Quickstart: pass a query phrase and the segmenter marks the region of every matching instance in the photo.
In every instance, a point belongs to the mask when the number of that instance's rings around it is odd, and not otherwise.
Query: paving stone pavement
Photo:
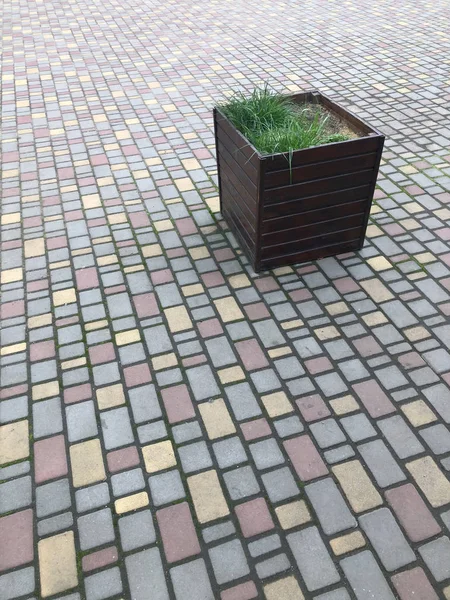
[[[194,3],[183,0],[72,0],[3,0],[1,232],[0,598],[183,600],[285,600],[450,599],[450,65],[449,4],[446,0],[424,1],[222,0]],[[263,82],[287,92],[318,87],[384,132],[387,138],[366,244],[361,252],[255,275],[219,214],[211,108],[228,90]]]

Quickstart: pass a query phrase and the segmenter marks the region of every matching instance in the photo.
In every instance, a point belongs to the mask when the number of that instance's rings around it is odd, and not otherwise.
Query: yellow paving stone
[[[53,302],[55,306],[60,306],[76,302],[76,293],[74,288],[70,288],[68,289],[60,290],[53,293]]]
[[[189,285],[181,287],[184,296],[186,297],[190,297],[196,295],[198,295],[204,293],[204,289],[202,284],[192,284],[194,285]]]
[[[37,238],[33,239],[24,241],[24,250],[25,258],[30,258],[45,255],[45,245],[44,238]]]
[[[372,224],[368,226],[366,232],[366,236],[369,238],[379,237],[379,236],[383,235],[383,231],[377,226]],[[373,213],[371,210],[371,214],[374,214],[375,212],[379,212],[378,210],[374,210]]]
[[[17,213],[11,213],[3,214],[1,217],[1,224],[4,225],[19,223],[21,220],[21,216],[20,212],[15,212]]]
[[[342,314],[348,312],[349,312],[349,308],[345,302],[336,302],[338,303],[333,303],[328,305],[325,307],[329,314],[333,315],[333,316]]]
[[[202,167],[201,166],[197,159],[193,158],[189,159],[185,159],[181,161],[183,165],[186,170],[192,170],[199,169]]]
[[[410,422],[414,427],[419,427],[437,420],[436,416],[423,400],[417,400],[401,406],[401,409]]]
[[[393,295],[380,280],[375,278],[369,280],[361,281],[360,284],[374,302],[382,302],[393,299],[394,297]]]
[[[226,323],[242,319],[245,317],[236,302],[234,298],[230,296],[231,297],[227,297],[215,300],[214,303],[218,311],[223,322]]]
[[[160,245],[156,243],[157,244],[153,244],[146,246],[142,247],[142,250],[143,256],[147,258],[161,255],[162,254],[162,250]]]
[[[100,410],[101,410],[121,405],[125,403],[125,398],[122,384],[118,383],[113,385],[97,389],[96,394],[97,403]]]
[[[49,267],[50,267],[51,270],[53,270],[61,268],[70,267],[70,261],[66,260],[68,261],[61,261],[54,263],[50,263]]]
[[[86,323],[85,326],[86,331],[91,331],[103,328],[108,326],[108,321],[106,320],[100,320],[98,321],[93,322],[89,323]]]
[[[217,474],[215,470],[211,470],[187,478],[187,481],[194,505],[197,518],[200,523],[206,523],[223,517],[229,514],[229,509],[221,488]]]
[[[82,196],[82,201],[84,209],[89,209],[96,208],[101,206],[101,202],[100,195],[96,193],[92,194]]]
[[[431,262],[437,261],[437,257],[432,254],[429,252],[424,252],[426,253],[421,253],[416,255],[415,258],[416,261],[421,264],[427,264]]]
[[[283,391],[281,391],[262,396],[262,400],[265,407],[270,417],[275,417],[289,413],[294,410],[292,405]]]
[[[96,260],[99,266],[104,266],[117,263],[118,259],[116,255],[109,255],[107,256],[100,257]]]
[[[140,341],[141,337],[140,338],[140,333],[138,329],[132,329],[134,330],[125,331],[117,333],[115,337],[116,345],[120,346]]]
[[[220,212],[220,200],[218,196],[215,197],[207,198],[206,197],[205,201],[211,211],[211,212],[215,213]]]
[[[24,343],[20,343],[6,346],[0,346],[0,355],[3,356],[25,351],[27,346],[25,342],[22,342]]]
[[[223,399],[221,398],[208,402],[200,403],[199,410],[207,432],[210,439],[214,439],[235,433],[236,429],[230,416],[229,412]]]
[[[332,470],[339,482],[353,510],[357,513],[373,508],[382,504],[382,498],[371,482],[366,472],[361,464],[358,460],[355,460],[334,466]]]
[[[323,340],[328,340],[333,339],[340,336],[341,335],[337,329],[333,326],[326,326],[328,327],[319,328],[314,330],[314,333],[318,339]]]
[[[419,222],[414,219],[410,218],[399,221],[401,222],[398,223],[407,230],[409,231],[421,228],[422,226]]]
[[[29,427],[28,420],[22,420],[0,426],[0,464],[6,464],[26,458],[29,456]]]
[[[289,347],[285,347],[275,348],[268,351],[269,356],[273,359],[276,358],[287,355],[292,353],[292,351]]]
[[[266,600],[304,600],[304,596],[295,577],[293,576],[289,576],[265,585],[264,588],[264,592]]]
[[[157,221],[153,223],[154,227],[155,227],[156,231],[160,232],[169,230],[174,229],[174,225],[173,224],[170,220],[166,219],[165,220]]]
[[[285,530],[302,525],[311,521],[311,515],[307,506],[304,500],[298,500],[277,507],[275,510],[276,514],[281,526]]]
[[[62,362],[61,365],[62,370],[65,370],[74,368],[79,367],[84,365],[88,362],[87,361],[85,357],[81,357],[79,358]]]
[[[178,363],[177,357],[175,353],[169,353],[162,355],[158,356],[152,359],[152,365],[154,370],[156,371],[171,367],[177,365]]]
[[[302,326],[303,325],[303,321],[299,319],[294,319],[296,320],[287,321],[283,323],[281,323],[281,327],[285,330],[288,330],[297,328]]]
[[[166,441],[160,442],[143,447],[142,450],[145,465],[147,473],[153,473],[176,465],[177,463],[171,440]]]
[[[229,278],[229,282],[233,289],[239,289],[250,286],[251,284],[250,280],[248,279],[247,275],[243,274],[238,274],[240,275],[234,275]]]
[[[116,131],[115,133],[116,137],[118,140],[129,139],[131,136],[128,130],[124,130],[120,131]],[[117,92],[113,92],[113,96],[118,97],[119,95],[122,96],[123,94]]]
[[[133,171],[133,176],[135,179],[139,179],[148,178],[150,174],[149,175],[149,171],[145,169],[143,169],[139,170]]]
[[[344,415],[357,410],[360,410],[360,406],[353,396],[348,395],[343,397],[331,400],[330,401],[330,405],[335,413],[338,415]]]
[[[442,209],[433,211],[434,216],[435,216],[439,218],[444,221],[449,221],[450,223],[450,210],[446,208],[444,209]]]
[[[365,540],[361,532],[356,531],[351,533],[334,539],[330,541],[331,547],[335,555],[339,556],[346,553],[350,552],[365,545]]]
[[[120,224],[125,223],[127,222],[127,218],[125,213],[115,213],[117,214],[108,215],[108,220],[109,224],[113,225],[114,224]]]
[[[450,503],[450,482],[443,472],[431,457],[427,456],[406,464],[406,467],[430,503],[434,507],[439,507],[444,505]]]
[[[379,311],[375,311],[377,312],[370,313],[362,317],[365,323],[370,327],[371,327],[382,324],[388,322],[388,320],[386,316],[381,312]]]
[[[41,596],[46,597],[66,591],[77,586],[78,582],[74,536],[73,530],[64,533],[42,539],[38,543],[39,566],[41,590]]]
[[[97,178],[96,182],[98,186],[114,185],[115,184],[115,180],[113,177],[109,176],[105,177],[103,177]]]
[[[392,268],[392,264],[383,256],[377,256],[379,257],[375,257],[368,259],[368,263],[375,271],[380,272]]]
[[[121,498],[115,501],[115,510],[117,514],[122,514],[128,512],[133,511],[146,506],[149,504],[149,500],[147,492],[140,492],[127,497]]]
[[[443,593],[446,600],[450,600],[450,586],[448,586],[443,589]]]
[[[105,480],[106,478],[101,448],[99,439],[94,439],[69,446],[69,450],[73,483],[74,487],[81,487]]]
[[[427,273],[423,272],[424,271],[420,271],[418,272],[412,273],[407,275],[407,278],[412,281],[415,281],[426,278],[428,277]]]
[[[187,310],[183,305],[176,306],[164,310],[164,313],[167,319],[171,332],[174,333],[191,329],[193,326]]]
[[[425,210],[423,206],[416,202],[409,202],[411,203],[402,204],[402,208],[404,209],[411,214],[414,214],[422,212]]]
[[[50,397],[59,395],[59,383],[55,379],[55,381],[43,383],[43,384],[34,385],[32,388],[32,400],[39,400]]]
[[[246,377],[244,372],[240,366],[234,366],[236,367],[231,367],[223,369],[217,372],[218,375],[222,384],[225,384],[245,379]]]
[[[51,313],[47,313],[33,317],[30,317],[27,322],[28,329],[32,329],[42,327],[48,325],[52,323],[52,318],[53,318]]]
[[[186,191],[194,190],[196,188],[195,187],[192,181],[189,177],[185,177],[187,178],[176,179],[174,180],[175,184],[179,191],[183,192]]]
[[[292,268],[292,267],[287,266],[285,267],[281,267],[274,269],[273,273],[278,277],[279,276],[281,276],[289,274],[294,272]]]
[[[14,282],[23,280],[23,272],[22,268],[12,268],[14,269],[9,269],[1,271],[0,280],[1,284],[13,283]]]
[[[200,260],[198,259],[208,258],[210,255],[209,250],[204,246],[200,247],[192,248],[189,251],[189,252],[194,260]]]

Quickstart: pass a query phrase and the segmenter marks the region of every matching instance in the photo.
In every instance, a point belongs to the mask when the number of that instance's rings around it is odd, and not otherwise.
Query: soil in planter
[[[262,155],[271,155],[279,153],[289,154],[300,149],[357,138],[359,134],[352,129],[337,115],[320,104],[311,103],[299,104],[293,102],[290,98],[271,92],[266,88],[256,88],[249,97],[240,94],[235,96],[226,104],[220,107],[222,111],[236,127]]]

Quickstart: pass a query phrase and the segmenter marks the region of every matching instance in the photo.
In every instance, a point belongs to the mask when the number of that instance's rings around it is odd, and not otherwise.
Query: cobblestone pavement
[[[29,598],[172,600],[421,599],[450,598],[450,226],[450,46],[448,1],[211,0],[197,4],[183,0],[72,0],[3,0],[1,289],[2,301],[0,472],[0,599]],[[361,252],[255,276],[219,214],[211,108],[226,90],[264,81],[284,91],[319,87],[388,135],[366,247]]]

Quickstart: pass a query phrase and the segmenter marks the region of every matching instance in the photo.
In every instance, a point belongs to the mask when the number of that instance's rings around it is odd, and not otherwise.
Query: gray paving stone
[[[205,543],[210,543],[219,539],[235,534],[236,530],[234,525],[231,521],[227,521],[229,522],[222,523],[208,527],[203,529],[202,533]]]
[[[259,578],[263,579],[287,570],[291,568],[291,565],[288,558],[287,558],[286,554],[283,553],[256,564],[256,571]]]
[[[354,352],[345,340],[340,339],[324,344],[327,352],[334,360],[339,360],[347,357],[354,356]],[[317,355],[320,352],[316,352]]]
[[[320,448],[324,449],[347,441],[347,438],[340,428],[336,420],[332,419],[327,419],[325,420],[311,424],[310,428],[315,440]]]
[[[158,506],[176,501],[185,497],[185,491],[178,470],[174,470],[149,477],[149,484],[153,505]]]
[[[202,436],[201,428],[196,420],[195,422],[185,423],[172,427],[172,432],[175,442],[178,444],[195,439]]]
[[[284,463],[285,461],[284,457],[275,439],[270,439],[255,443],[250,445],[250,450],[257,468],[260,469],[265,469]]]
[[[347,434],[353,442],[357,442],[375,436],[377,433],[373,426],[365,415],[360,413],[346,417],[340,419],[340,422]]]
[[[392,447],[394,451],[400,459],[405,459],[418,454],[424,450],[423,446],[400,415],[396,415],[385,419],[377,421],[378,426],[389,443]]]
[[[369,373],[364,366],[362,362],[358,359],[352,359],[338,364],[339,368],[342,372],[347,381],[352,382],[369,377]]]
[[[340,588],[314,597],[314,600],[351,600],[350,596],[345,588]]]
[[[142,471],[140,468],[130,470],[111,476],[111,482],[114,496],[123,496],[141,490],[145,488],[145,483]]]
[[[446,580],[450,577],[450,539],[447,537],[441,537],[420,547],[419,552],[427,566],[430,570],[434,578],[439,582]]]
[[[396,366],[392,365],[375,371],[375,375],[376,375],[380,382],[387,390],[391,390],[408,384],[408,381]]]
[[[376,440],[358,446],[358,449],[371,472],[380,487],[384,488],[407,478],[406,477],[382,440]]]
[[[66,512],[59,515],[38,521],[37,525],[38,535],[43,536],[58,532],[72,527],[73,523],[73,516],[71,512]]]
[[[30,505],[32,502],[32,481],[30,476],[25,476],[0,484],[0,514],[8,513]]]
[[[342,379],[337,373],[331,373],[319,376],[315,378],[316,383],[320,388],[326,397],[330,397],[344,392],[348,389],[347,386]]]
[[[291,379],[305,374],[305,371],[296,357],[293,356],[281,359],[274,362],[274,364],[278,373],[282,379]]]
[[[161,409],[156,392],[154,384],[149,384],[128,390],[134,422],[138,424],[155,419],[161,418],[162,414]]]
[[[239,500],[258,493],[260,488],[252,469],[250,466],[246,466],[231,470],[223,474],[224,480],[230,496],[232,500]]]
[[[237,359],[225,335],[220,337],[211,339],[206,341],[205,344],[213,365],[217,368],[222,367],[236,363]]]
[[[169,595],[166,583],[159,549],[155,547],[125,557],[125,564],[132,600],[169,600]]]
[[[343,559],[340,563],[345,575],[349,581],[352,589],[355,595],[358,600],[368,600],[371,598],[378,600],[396,600],[389,587],[387,582],[371,552],[367,550],[349,557]]]
[[[189,473],[203,469],[211,466],[212,462],[208,447],[204,441],[200,441],[179,448],[178,450],[183,470],[185,473]]]
[[[158,325],[148,329],[144,329],[144,335],[147,347],[150,355],[154,355],[169,351],[173,348],[172,344],[169,337],[165,325]]]
[[[396,522],[389,509],[385,508],[380,508],[359,518],[360,525],[369,538],[383,565],[389,571],[393,571],[410,563],[416,560],[415,555]]]
[[[269,348],[285,343],[284,338],[279,329],[276,323],[273,319],[269,319],[257,322],[253,325],[257,335],[263,343],[264,347]]]
[[[109,488],[107,483],[100,483],[75,491],[75,498],[77,511],[81,513],[106,505],[110,502],[110,497]]]
[[[355,453],[352,447],[348,445],[344,445],[334,449],[324,452],[324,456],[326,461],[330,464],[334,464],[340,462],[355,455]]]
[[[0,481],[6,481],[6,480],[21,476],[21,475],[25,475],[30,472],[30,461],[23,461],[18,463],[12,464],[7,467],[0,468]]]
[[[109,508],[101,510],[79,517],[77,521],[80,541],[80,546],[82,550],[86,550],[114,541],[115,535],[111,511]]]
[[[293,343],[293,344],[297,352],[301,359],[305,359],[321,354],[323,350],[313,337],[309,337],[298,340]],[[285,342],[281,341],[280,344]]]
[[[86,401],[67,406],[65,410],[68,433],[68,438],[70,442],[77,442],[98,435],[98,431],[95,412],[94,401]]]
[[[85,578],[84,583],[85,583],[86,595],[87,600],[102,600],[121,593],[123,589],[119,567],[113,567],[113,568],[105,570]]]
[[[169,283],[162,285],[156,286],[155,290],[162,307],[165,308],[180,305],[183,303],[183,299],[179,293],[177,285],[174,283]]]
[[[438,413],[443,419],[445,423],[450,423],[450,390],[445,384],[441,383],[430,387],[424,390],[423,389],[423,393],[428,400]]]
[[[315,591],[339,581],[340,577],[321,538],[317,527],[309,527],[298,532],[290,534],[286,537],[308,591]]]
[[[403,303],[398,300],[395,300],[383,303],[382,302],[381,308],[383,311],[394,324],[394,325],[400,329],[406,327],[416,324],[418,321],[410,311],[405,307]]]
[[[217,442],[213,444],[213,450],[220,468],[224,469],[228,467],[234,466],[247,461],[247,456],[240,439],[236,436],[230,438]]]
[[[197,559],[197,560],[186,563],[170,569],[170,574],[175,592],[176,600],[186,600],[190,598],[198,600],[214,600],[215,596],[212,590],[204,559]],[[160,600],[158,597],[156,600]]]
[[[330,477],[326,479],[316,482],[310,484],[305,487],[305,491],[319,520],[321,526],[326,535],[332,535],[357,526],[357,522],[348,508],[342,495],[334,481]]]
[[[239,421],[260,415],[262,411],[248,383],[244,382],[245,383],[236,384],[232,386],[228,386],[225,388],[226,394],[229,400],[235,418]]]
[[[26,396],[22,396],[0,402],[0,423],[8,423],[8,422],[27,417],[29,413],[28,410],[28,402]]]
[[[219,585],[238,579],[245,576],[250,572],[244,552],[240,541],[236,539],[214,547],[209,550],[209,554],[216,580]]]
[[[450,432],[447,427],[441,424],[437,424],[420,430],[419,434],[429,447],[434,454],[438,455],[446,453],[450,451]]]
[[[220,391],[214,378],[211,368],[207,365],[204,365],[185,370],[194,395],[194,396],[197,401],[204,400],[219,395]]]
[[[133,550],[156,541],[156,536],[151,511],[145,510],[119,518],[118,523],[119,527],[121,544],[124,551]]]
[[[134,441],[133,433],[131,428],[130,419],[126,406],[112,410],[102,412],[100,417],[105,447],[108,450],[114,449],[131,443]]]
[[[167,437],[167,430],[165,422],[163,420],[159,420],[148,424],[139,426],[137,430],[140,443],[143,444],[160,439]]]
[[[271,502],[275,503],[295,496],[299,494],[299,489],[291,472],[287,466],[283,468],[274,470],[264,474],[261,477],[267,493]]]
[[[71,508],[71,501],[69,483],[68,479],[62,479],[57,481],[36,487],[36,512],[38,518],[43,517]]]
[[[255,372],[250,375],[252,381],[258,393],[260,394],[275,390],[280,388],[281,384],[273,369],[267,369]]]
[[[4,600],[9,600],[32,593],[35,589],[35,568],[31,566],[26,568],[14,571],[1,575],[0,576],[0,597]]]
[[[248,544],[249,551],[252,557],[256,558],[257,557],[271,552],[281,547],[281,542],[280,538],[278,534],[272,534],[274,535],[267,536],[254,542]]]
[[[295,434],[304,431],[304,427],[300,420],[298,416],[289,417],[275,421],[273,423],[278,434],[282,438],[284,438]]]
[[[54,399],[40,401],[33,404],[32,410],[33,418],[33,434],[36,439],[56,433],[62,432],[63,426],[62,421],[61,402],[59,398],[52,398]]]

